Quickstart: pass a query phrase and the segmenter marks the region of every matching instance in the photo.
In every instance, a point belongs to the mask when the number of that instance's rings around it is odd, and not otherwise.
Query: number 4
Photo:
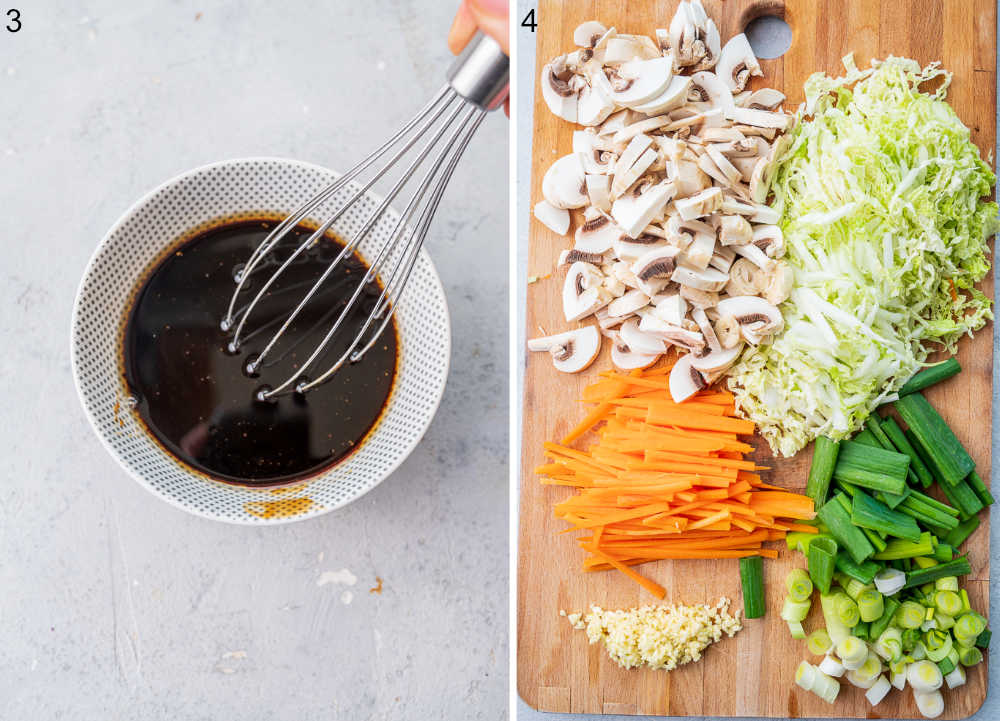
[[[537,26],[535,19],[535,10],[531,9],[521,22],[521,26],[529,28],[534,33]]]

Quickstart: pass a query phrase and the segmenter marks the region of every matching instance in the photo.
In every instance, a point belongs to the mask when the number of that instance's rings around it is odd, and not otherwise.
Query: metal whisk
[[[236,276],[236,287],[221,325],[224,332],[234,331],[228,349],[236,353],[248,336],[247,321],[284,271],[304,252],[318,242],[333,225],[422,140],[427,139],[384,197],[287,317],[259,354],[247,360],[246,372],[253,377],[292,324],[312,300],[339,264],[351,255],[425,163],[429,163],[390,232],[374,254],[367,271],[322,340],[294,374],[275,387],[264,386],[256,392],[261,402],[289,392],[305,393],[329,379],[345,363],[359,361],[391,322],[443,193],[464,150],[488,112],[502,105],[508,94],[509,61],[495,41],[481,33],[476,35],[448,70],[446,84],[411,120],[374,152],[293,211],[262,241]],[[272,253],[283,239],[313,212],[346,187],[352,194],[279,265],[248,303],[237,310],[237,302],[254,270],[276,263]],[[305,375],[324,352],[367,287],[379,278],[382,282],[381,294],[350,345],[329,368],[312,380]],[[375,168],[376,161],[391,153],[385,164]],[[372,168],[368,180],[361,180],[368,169]]]

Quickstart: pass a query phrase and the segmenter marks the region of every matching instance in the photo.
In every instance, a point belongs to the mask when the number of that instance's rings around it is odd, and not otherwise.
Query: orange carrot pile
[[[662,599],[666,593],[662,586],[636,572],[631,566],[659,559],[734,558],[755,555],[774,558],[777,551],[763,547],[763,542],[781,540],[788,531],[817,532],[815,527],[794,522],[814,517],[813,500],[764,483],[754,462],[743,457],[754,448],[739,438],[754,432],[753,423],[736,417],[732,395],[729,391],[703,390],[682,404],[674,403],[668,391],[669,366],[624,375],[613,371],[601,372],[602,379],[585,388],[583,400],[596,405],[561,442],[544,444],[550,462],[535,469],[544,484],[575,487],[576,494],[555,505],[555,516],[571,524],[567,531],[582,530],[586,533],[576,540],[588,554],[582,566],[585,572],[616,568]],[[570,446],[592,430],[599,439],[583,451]]]

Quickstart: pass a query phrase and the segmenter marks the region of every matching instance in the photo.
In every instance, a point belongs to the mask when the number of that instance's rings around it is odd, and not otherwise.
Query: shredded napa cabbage
[[[776,453],[791,456],[820,434],[839,440],[856,431],[878,405],[894,398],[896,390],[925,364],[930,352],[941,347],[953,353],[960,337],[980,328],[992,317],[991,300],[973,286],[990,270],[988,239],[999,229],[997,204],[987,200],[996,179],[970,138],[970,132],[944,99],[951,76],[936,63],[923,68],[913,60],[891,57],[861,72],[850,57],[844,59],[847,75],[838,79],[815,73],[805,85],[806,101],[772,185],[795,281],[794,293],[781,307],[786,328],[773,342],[745,355],[731,371],[729,383],[741,411],[753,421]],[[935,91],[921,92],[920,85],[940,83]]]

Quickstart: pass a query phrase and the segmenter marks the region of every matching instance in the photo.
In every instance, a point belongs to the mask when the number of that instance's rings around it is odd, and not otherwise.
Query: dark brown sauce
[[[281,322],[344,246],[330,235],[295,260],[255,309],[237,355],[226,351],[231,336],[219,328],[235,286],[233,275],[276,224],[272,221],[239,221],[208,230],[187,241],[152,269],[139,291],[125,329],[123,349],[126,383],[136,401],[135,409],[152,435],[179,460],[218,480],[248,485],[271,485],[291,482],[329,467],[356,450],[376,424],[388,400],[395,377],[398,344],[394,321],[359,363],[345,363],[328,381],[304,395],[288,393],[269,403],[255,400],[256,391],[265,383],[273,387],[301,373],[301,365],[322,340],[368,268],[357,255],[345,258],[282,338],[255,378],[245,374],[246,360],[261,352]],[[317,378],[344,353],[376,303],[381,287],[371,282],[325,352],[305,374]],[[248,303],[267,279],[312,229],[299,226],[251,277],[249,291],[242,293],[236,308]]]

